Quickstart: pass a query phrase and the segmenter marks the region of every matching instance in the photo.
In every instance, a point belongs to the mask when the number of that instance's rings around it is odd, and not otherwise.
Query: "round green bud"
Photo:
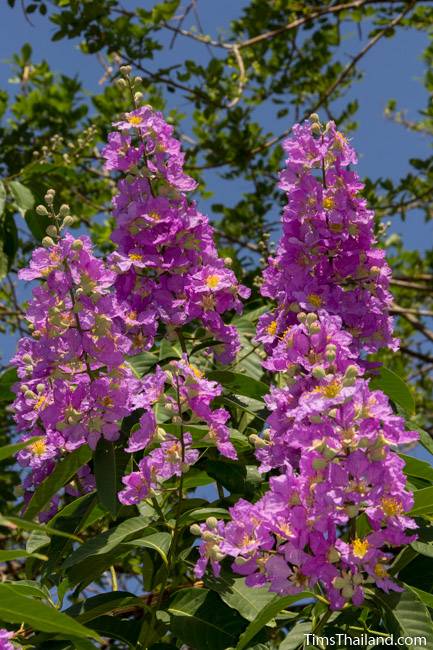
[[[62,204],[60,207],[59,212],[59,216],[61,217],[65,217],[70,214],[70,209],[69,205],[65,204]]]
[[[132,69],[131,65],[121,65],[119,71],[120,69],[120,73],[125,77],[128,77],[130,74],[132,70]]]
[[[207,526],[211,529],[216,529],[218,524],[218,520],[214,517],[208,517],[206,520],[206,522]]]
[[[58,232],[56,226],[52,225],[49,225],[46,230],[46,234],[50,237],[53,238],[57,236],[58,234]]]
[[[44,247],[48,248],[55,245],[55,244],[52,238],[48,236],[47,236],[42,239],[42,242],[41,242]]]
[[[82,240],[78,239],[76,239],[72,244],[72,249],[75,250],[82,250],[83,246],[83,244]]]
[[[196,536],[200,536],[201,534],[201,530],[199,525],[195,523],[190,526],[190,533]]]
[[[45,206],[41,204],[36,207],[36,213],[40,216],[48,216],[49,214],[47,209]]]

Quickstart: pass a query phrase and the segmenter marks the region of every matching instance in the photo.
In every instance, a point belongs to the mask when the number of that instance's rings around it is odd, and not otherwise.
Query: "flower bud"
[[[116,82],[117,87],[122,90],[126,88],[127,87],[127,83],[124,78],[117,78],[115,84]]]
[[[38,383],[36,387],[36,389],[39,395],[45,391],[45,385],[42,383]]]
[[[215,517],[211,516],[206,519],[206,525],[211,529],[216,529],[218,524],[218,520]]]
[[[64,217],[65,217],[70,214],[70,209],[69,205],[65,204],[62,204],[60,207],[59,212],[59,216],[63,218]]]
[[[309,118],[311,122],[320,122],[320,119],[318,114],[316,113],[312,113]]]
[[[347,583],[345,579],[341,577],[335,577],[332,581],[332,585],[337,589],[341,589],[345,587]]]
[[[358,514],[359,509],[358,508],[355,504],[349,504],[345,506],[345,511],[349,518],[353,518],[357,516]]]
[[[248,439],[249,439],[249,442],[257,448],[263,448],[267,446],[267,442],[261,438],[256,434],[251,434]]]
[[[76,239],[72,244],[72,249],[78,251],[78,250],[82,250],[83,246],[83,244],[82,240],[78,239]]]
[[[36,207],[36,213],[40,216],[48,216],[49,214],[47,209],[45,206],[41,204]]]
[[[74,222],[75,224],[75,217],[69,215],[65,217],[62,223],[62,226],[63,228],[71,226]]]
[[[320,124],[316,122],[314,122],[311,126],[311,130],[314,136],[315,135],[321,135],[322,130]]]
[[[57,227],[51,224],[51,225],[48,226],[46,230],[46,233],[49,237],[54,238],[58,236],[58,234]]]
[[[143,79],[141,77],[137,76],[136,76],[133,81],[134,85],[141,85],[143,83]]]
[[[132,69],[131,65],[121,65],[119,69],[121,74],[125,77],[128,77],[130,74],[132,70]]]
[[[30,354],[27,353],[23,355],[22,360],[26,363],[32,363],[32,358]]]
[[[333,563],[337,563],[340,560],[341,556],[340,552],[334,547],[331,547],[328,552],[327,557],[328,561],[333,564]]]
[[[41,244],[46,248],[48,248],[55,245],[55,243],[51,237],[47,236],[43,238]]]
[[[134,93],[134,102],[139,103],[143,96],[143,93],[139,91],[138,91]]]
[[[306,321],[307,325],[310,326],[318,320],[318,318],[316,314],[312,312],[307,314]]]
[[[196,536],[201,536],[201,530],[199,525],[195,523],[190,526],[190,533]]]
[[[313,377],[317,379],[322,379],[326,377],[326,373],[325,369],[321,366],[318,366],[314,368],[312,372]]]

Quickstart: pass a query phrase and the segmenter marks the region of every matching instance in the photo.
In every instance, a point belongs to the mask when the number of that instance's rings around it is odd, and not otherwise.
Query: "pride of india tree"
[[[198,185],[184,170],[184,153],[171,125],[152,106],[137,104],[115,124],[102,154],[107,172],[119,178],[113,204],[112,252],[105,258],[97,256],[89,236],[73,234],[74,220],[67,205],[56,206],[56,192],[50,188],[36,214],[50,220],[46,235],[19,278],[32,282],[33,294],[25,310],[29,334],[20,340],[12,362],[17,372],[13,410],[18,439],[11,447],[22,474],[22,496],[16,502],[16,516],[3,516],[0,525],[11,534],[0,561],[27,557],[24,578],[17,563],[15,578],[0,583],[0,649],[117,647],[165,649],[301,648],[304,633],[367,632],[374,639],[386,639],[396,631],[416,632],[416,626],[405,628],[394,612],[412,606],[421,631],[432,631],[427,606],[433,606],[432,594],[404,586],[404,571],[416,544],[426,545],[426,526],[412,517],[423,514],[423,500],[412,493],[401,452],[415,447],[419,434],[406,424],[395,385],[400,381],[371,356],[383,348],[398,351],[391,317],[390,269],[376,237],[374,216],[362,195],[363,185],[352,168],[357,162],[354,150],[332,121],[322,125],[317,114],[295,127],[284,145],[286,160],[278,185],[286,195],[281,238],[252,291],[238,281],[230,258],[220,257],[214,241],[214,229],[189,195]],[[129,68],[123,67],[124,83],[134,90]],[[16,545],[16,532],[26,538],[26,549]],[[251,341],[245,336],[258,322]]]

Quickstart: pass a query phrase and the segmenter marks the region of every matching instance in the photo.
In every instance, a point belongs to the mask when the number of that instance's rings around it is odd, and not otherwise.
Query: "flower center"
[[[141,124],[143,120],[143,118],[137,115],[129,115],[127,119],[130,124],[134,126],[137,126]]]
[[[217,287],[220,281],[220,277],[218,275],[214,274],[209,276],[208,277],[206,280],[206,284],[209,288],[213,289]]]
[[[37,441],[30,445],[30,448],[34,455],[38,456],[42,456],[45,453],[46,449],[46,445],[45,441],[41,439]]]
[[[402,504],[396,499],[388,497],[382,499],[382,507],[384,514],[388,517],[390,517],[402,514],[403,510]]]
[[[330,210],[335,208],[335,200],[331,197],[325,197],[323,200],[323,208],[327,210]]]
[[[334,398],[340,393],[341,389],[341,384],[336,380],[326,385],[320,386],[315,389],[316,391],[321,393],[327,398]]]
[[[270,335],[275,335],[277,328],[277,322],[278,321],[274,320],[268,325],[267,329],[267,333]]]
[[[143,256],[139,254],[135,253],[130,253],[129,255],[129,259],[132,261],[141,261],[143,260]]]
[[[356,538],[353,542],[352,544],[352,548],[353,554],[356,558],[363,559],[364,558],[369,548],[369,544],[368,540],[361,540],[360,538]]]
[[[322,298],[318,294],[312,293],[308,295],[308,302],[315,307],[318,308],[322,306],[323,302]]]

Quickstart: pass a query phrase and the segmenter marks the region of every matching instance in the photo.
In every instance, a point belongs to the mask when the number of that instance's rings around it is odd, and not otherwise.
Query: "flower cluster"
[[[123,332],[122,310],[115,298],[112,287],[116,277],[114,272],[93,255],[90,240],[85,237],[75,238],[68,234],[59,239],[60,229],[53,225],[52,236],[45,239],[44,246],[35,250],[28,268],[20,271],[20,278],[28,281],[43,280],[34,290],[26,314],[32,336],[21,339],[13,362],[17,369],[19,381],[15,388],[17,396],[13,405],[16,423],[26,438],[39,436],[39,440],[31,444],[18,454],[18,462],[31,470],[25,479],[26,498],[31,497],[31,490],[50,474],[63,453],[72,451],[86,443],[94,450],[99,439],[116,440],[120,434],[120,421],[135,407],[133,395],[138,393],[138,381],[123,361],[132,344]],[[94,489],[94,479],[88,467],[80,469],[76,482],[81,492]],[[47,193],[48,206],[52,205],[53,194]],[[40,205],[40,212],[47,209]]]
[[[334,610],[349,601],[358,606],[364,598],[364,585],[373,584],[386,591],[399,589],[388,573],[394,549],[415,539],[406,532],[417,525],[403,513],[410,511],[414,499],[405,487],[404,464],[394,449],[417,440],[416,432],[406,432],[402,418],[395,416],[383,392],[370,389],[362,353],[386,345],[395,346],[386,309],[390,300],[387,288],[390,273],[382,251],[374,247],[373,216],[357,193],[362,187],[356,175],[344,168],[355,161],[355,154],[332,122],[323,130],[315,119],[312,125],[295,126],[293,138],[284,144],[289,157],[280,185],[289,195],[283,219],[284,232],[277,254],[265,272],[262,293],[278,301],[274,314],[266,314],[259,322],[257,340],[262,341],[268,354],[264,366],[279,377],[265,399],[270,413],[263,436],[253,436],[261,471],[273,471],[267,493],[254,504],[241,500],[230,511],[230,523],[208,521],[192,532],[200,533],[202,540],[196,574],[201,577],[209,560],[217,573],[222,557],[234,557],[233,570],[246,577],[247,585],[269,585],[270,590],[282,594],[297,594],[321,584]]]
[[[119,498],[122,503],[129,505],[138,503],[149,495],[150,491],[159,489],[162,482],[174,476],[179,476],[198,460],[198,450],[191,448],[192,436],[188,429],[188,423],[191,424],[191,415],[199,422],[206,423],[208,430],[203,439],[215,445],[221,454],[233,459],[237,458],[236,451],[230,440],[230,433],[226,424],[230,414],[223,408],[211,409],[211,401],[222,392],[221,386],[215,382],[206,380],[202,372],[190,363],[185,354],[182,359],[171,361],[169,370],[164,372],[158,367],[155,373],[147,378],[147,387],[144,391],[140,406],[144,407],[144,412],[141,416],[138,424],[132,431],[127,449],[131,453],[144,449],[150,452],[139,462],[138,469],[122,478],[125,488],[119,494]],[[166,432],[162,423],[159,427],[152,406],[157,400],[161,400],[163,407],[170,413],[174,413],[173,422],[177,425],[178,433],[177,437]],[[189,421],[184,417],[188,413]]]
[[[103,152],[108,170],[127,172],[127,177],[119,182],[113,213],[117,224],[112,237],[119,249],[111,256],[111,264],[118,274],[116,283],[117,295],[126,314],[128,329],[137,350],[152,347],[160,322],[170,331],[197,320],[222,344],[214,349],[218,360],[224,362],[232,361],[239,346],[237,330],[223,321],[223,314],[231,310],[241,311],[241,298],[249,296],[249,290],[238,283],[234,274],[227,266],[231,261],[219,258],[213,239],[213,230],[206,217],[199,212],[195,203],[187,199],[185,193],[196,188],[196,182],[183,171],[184,155],[179,141],[173,137],[173,127],[167,124],[160,114],[145,106],[126,114],[123,120],[115,124],[118,130],[110,134],[108,143]]]

